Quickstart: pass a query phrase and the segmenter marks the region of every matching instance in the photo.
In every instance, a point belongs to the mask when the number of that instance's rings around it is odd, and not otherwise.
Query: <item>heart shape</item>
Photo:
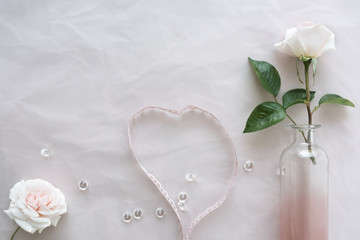
[[[166,108],[150,106],[142,109],[136,113],[130,118],[128,126],[128,138],[130,146],[131,151],[135,159],[143,171],[146,175],[154,184],[160,192],[170,205],[179,220],[182,237],[183,240],[189,240],[192,232],[196,225],[205,217],[212,212],[218,208],[224,203],[228,196],[231,188],[235,183],[236,178],[237,174],[238,166],[236,151],[232,140],[228,132],[218,119],[214,115],[207,111],[192,105],[190,105],[180,110],[166,109]],[[191,220],[191,223],[187,229],[186,228],[174,200],[170,196],[167,190],[163,186],[161,182],[149,171],[144,167],[135,151],[132,140],[131,133],[131,129],[133,122],[136,118],[147,110],[159,110],[165,112],[170,113],[174,115],[181,116],[186,112],[191,110],[195,110],[204,113],[214,119],[221,127],[224,131],[229,141],[234,157],[233,173],[232,173],[230,182],[229,182],[220,198],[214,203],[201,212],[195,219]]]

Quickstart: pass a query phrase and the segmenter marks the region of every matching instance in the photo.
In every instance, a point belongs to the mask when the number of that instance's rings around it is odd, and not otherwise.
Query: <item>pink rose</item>
[[[59,220],[61,215],[67,212],[67,205],[65,201],[65,198],[61,191],[46,181],[38,179],[23,181],[21,181],[15,184],[11,190],[9,197],[11,201],[9,208],[10,209],[3,211],[25,231],[32,233],[38,231],[40,234],[47,226],[56,226]]]

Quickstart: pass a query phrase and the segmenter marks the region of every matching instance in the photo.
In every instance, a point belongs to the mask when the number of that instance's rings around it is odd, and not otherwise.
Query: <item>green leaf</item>
[[[279,104],[275,102],[265,102],[260,104],[253,110],[253,111],[250,115],[247,121],[246,126],[243,132],[244,133],[254,132],[260,130],[267,128],[280,122],[286,117],[286,112],[284,108]]]
[[[283,103],[283,107],[286,109],[291,106],[296,105],[294,104],[306,103],[307,98],[305,89],[294,89],[285,93],[282,98]],[[315,91],[310,91],[310,101],[313,100],[313,99],[315,95]]]
[[[355,107],[355,105],[350,101],[338,95],[334,94],[325,94],[319,101],[319,105],[326,103],[334,104],[338,104],[348,106]]]
[[[250,58],[249,59],[249,60],[256,75],[258,79],[262,85],[265,89],[267,91],[275,97],[278,95],[280,88],[281,82],[280,77],[278,72],[274,66],[264,61],[257,61]]]

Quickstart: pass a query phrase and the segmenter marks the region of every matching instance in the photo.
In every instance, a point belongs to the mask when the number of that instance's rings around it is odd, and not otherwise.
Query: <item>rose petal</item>
[[[53,210],[47,211],[38,211],[38,213],[44,216],[46,216],[51,217],[55,215],[61,215],[67,212],[67,206],[66,202],[62,202],[64,203],[62,204]]]
[[[274,45],[274,46],[277,50],[286,54],[293,57],[298,57],[294,55],[291,48],[287,43],[283,41],[284,42],[282,42],[275,44]]]
[[[281,42],[274,45],[277,49],[278,50],[288,55],[295,57],[300,57],[302,52],[304,51],[304,47],[303,45],[297,36],[298,32],[297,28],[291,28],[287,30],[285,36],[285,40]]]
[[[301,57],[306,50],[306,49],[303,43],[299,37],[297,36],[299,35],[296,35],[286,41],[286,44],[290,47],[293,54],[294,55],[297,57]]]
[[[274,46],[277,50],[293,57],[298,57],[294,55],[291,48],[287,43],[283,41],[284,42],[282,42],[275,44],[274,45]]]
[[[307,22],[302,22],[297,25],[297,28],[299,28],[311,26],[316,25],[312,22],[306,21]]]
[[[297,34],[298,31],[297,28],[291,28],[287,30],[285,34],[285,41],[293,37]]]
[[[318,51],[317,56],[318,57],[322,56],[325,53],[331,50],[335,50],[336,49],[335,44],[335,34],[331,33],[328,40],[320,50]]]
[[[39,211],[38,213],[42,215],[43,216],[49,217],[53,217],[59,215],[61,215],[67,212],[67,208],[66,207],[62,207],[52,211]]]
[[[21,181],[17,183],[11,188],[10,192],[9,197],[11,201],[16,201],[18,198],[19,192],[21,192],[22,187],[23,189],[24,180],[21,180]]]
[[[316,24],[316,25],[300,28],[298,30],[298,37],[305,47],[305,52],[304,56],[308,57],[312,57],[315,58],[321,56],[318,52],[322,49],[326,49],[324,47],[330,39],[331,35],[334,35],[330,30],[320,24]],[[328,45],[335,47],[334,42],[334,41]],[[329,50],[328,48],[326,51]]]
[[[12,215],[10,210],[4,210],[4,212],[11,220],[15,220],[14,219],[13,215]]]
[[[29,220],[33,221],[34,222],[43,224],[44,223],[49,223],[50,221],[50,219],[46,217],[47,218],[40,217],[36,217],[38,218],[30,218]]]
[[[61,216],[58,216],[51,218],[51,225],[55,227],[56,227],[59,220],[60,220]]]
[[[50,226],[51,224],[51,223],[50,219],[46,218],[47,219],[41,219],[46,221],[42,222],[40,222],[29,220],[28,223],[32,226],[38,230],[42,230],[38,232],[40,232],[45,228]]]
[[[32,234],[36,231],[37,231],[37,229],[31,225],[26,221],[21,220],[17,219],[15,219],[15,221],[23,230]]]
[[[11,214],[13,217],[14,218],[22,220],[27,220],[28,218],[20,209],[16,208],[11,208],[9,209]]]
[[[38,213],[31,208],[29,209],[30,208],[26,208],[22,209],[23,213],[29,217],[29,218],[34,217],[38,217],[39,215]]]
[[[19,209],[24,209],[28,207],[23,203],[26,203],[20,200],[19,200],[15,202],[13,202],[14,207],[21,208]]]

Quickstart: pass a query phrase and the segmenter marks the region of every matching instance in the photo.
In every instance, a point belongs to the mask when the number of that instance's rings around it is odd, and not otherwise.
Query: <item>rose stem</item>
[[[309,67],[312,61],[311,59],[305,62],[304,61],[305,71],[305,75],[306,93],[306,105],[308,116],[308,124],[311,125],[312,125],[312,114],[310,102],[311,99],[310,95],[309,76]],[[308,137],[308,141],[307,139],[308,145],[308,149],[310,153],[311,154],[312,154],[311,143],[311,131],[309,128]],[[310,158],[314,165],[316,164],[316,161],[314,156],[310,156]]]
[[[19,231],[20,227],[21,226],[17,227],[17,228],[14,232],[10,240],[13,240],[16,233]]]
[[[285,108],[286,115],[291,122],[295,125],[297,125],[297,124],[290,116],[286,111],[286,110]],[[305,141],[307,142],[307,140],[303,131],[301,129],[300,131]],[[280,104],[277,100],[275,96],[274,98],[275,102],[279,103]]]
[[[305,62],[304,61],[305,70],[305,74],[306,92],[306,98],[307,96],[306,102],[306,106],[308,114],[308,124],[311,125],[312,125],[312,113],[310,103],[310,95],[309,78],[309,67],[311,63],[311,59]]]

